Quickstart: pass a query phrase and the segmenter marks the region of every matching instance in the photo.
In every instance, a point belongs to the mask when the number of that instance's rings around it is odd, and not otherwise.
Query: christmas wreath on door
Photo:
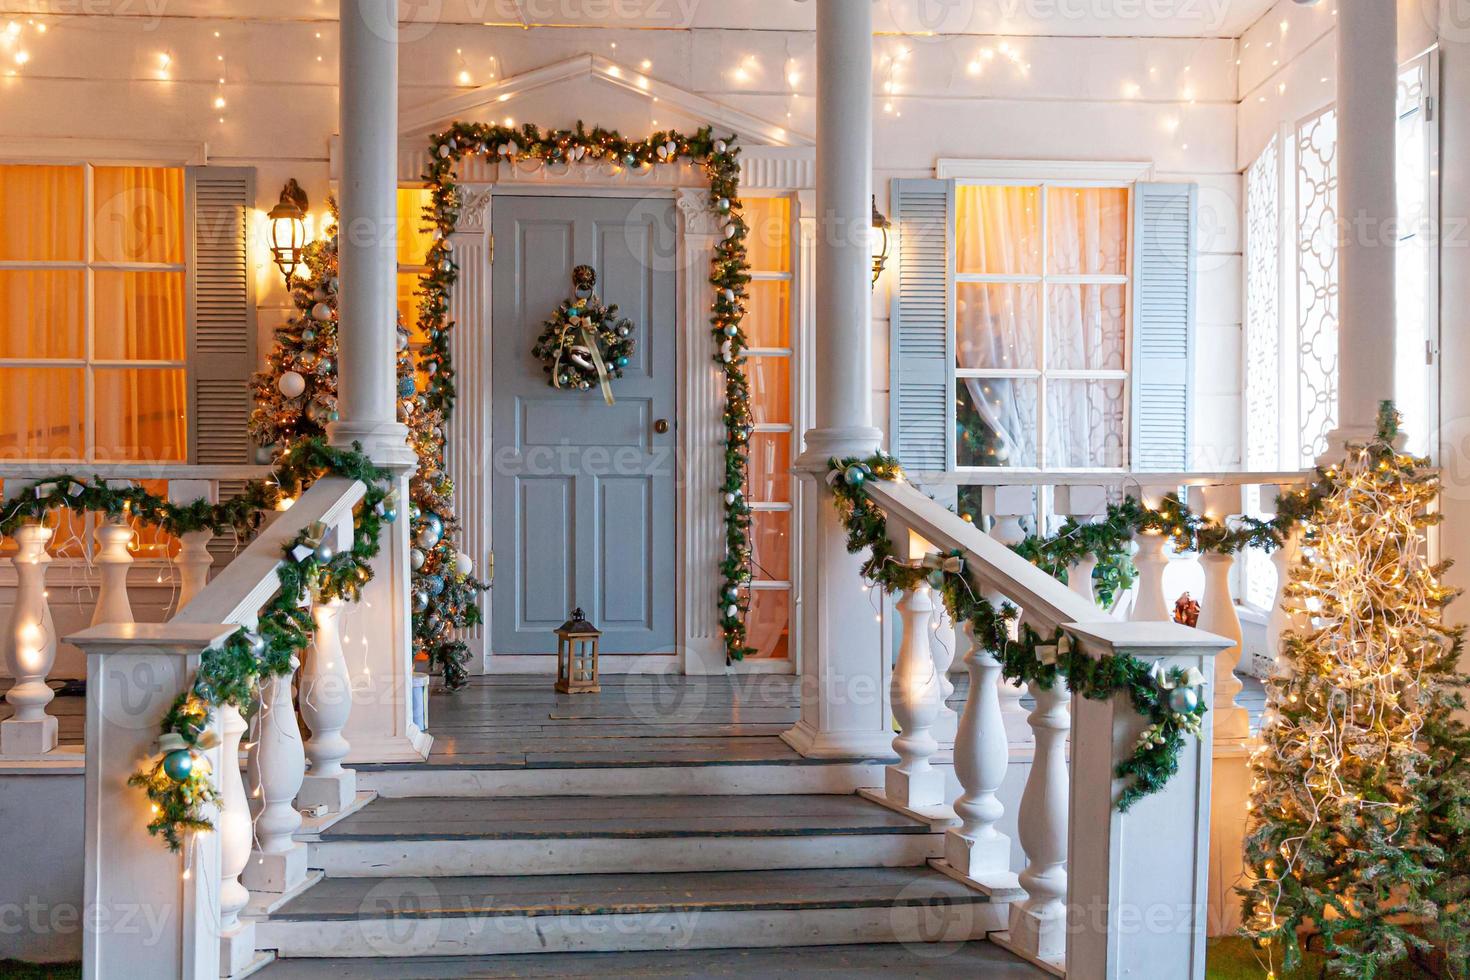
[[[533,349],[534,356],[541,360],[550,386],[561,390],[586,391],[598,385],[607,404],[614,404],[611,381],[622,377],[634,351],[633,326],[630,320],[620,317],[617,304],[605,305],[595,292],[597,278],[592,266],[578,265],[572,271],[573,295],[564,300],[545,323]]]

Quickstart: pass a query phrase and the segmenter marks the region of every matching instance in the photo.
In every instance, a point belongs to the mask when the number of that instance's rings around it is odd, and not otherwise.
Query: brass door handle
[[[670,428],[669,420],[660,418],[654,422],[654,431],[658,434],[666,434]]]

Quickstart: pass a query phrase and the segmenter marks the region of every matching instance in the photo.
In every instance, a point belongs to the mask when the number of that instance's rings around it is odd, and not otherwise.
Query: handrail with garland
[[[340,553],[323,546],[322,536],[309,527],[285,545],[276,573],[279,586],[273,598],[261,608],[254,631],[243,626],[218,645],[203,652],[191,687],[174,701],[160,724],[159,752],[130,777],[129,784],[143,788],[153,806],[148,832],[162,838],[172,852],[181,849],[184,834],[213,830],[204,808],[219,801],[206,765],[195,765],[199,752],[218,744],[218,735],[210,726],[215,709],[228,704],[248,715],[254,707],[259,680],[293,671],[313,632],[313,622],[303,606],[311,597],[356,600],[372,575],[370,564],[379,552],[382,526],[397,519],[398,500],[391,489],[391,474],[362,455],[359,443],[350,450],[331,447],[321,438],[297,442],[282,455],[272,479],[249,482],[241,494],[222,502],[175,503],[135,485],[112,487],[100,478],[89,480],[66,472],[34,480],[23,493],[0,504],[0,534],[11,534],[23,524],[39,522],[52,509],[102,513],[113,519],[135,518],[174,535],[204,530],[220,533],[232,529],[246,538],[260,528],[263,512],[274,510],[282,500],[293,499],[323,475],[362,482],[366,491],[354,510],[352,547]],[[191,762],[176,779],[165,764],[174,753],[185,753]]]
[[[863,577],[888,594],[909,590],[926,581],[940,593],[952,622],[971,624],[976,641],[995,653],[1005,678],[1051,690],[1060,678],[1072,693],[1093,700],[1107,700],[1122,692],[1147,724],[1129,757],[1119,763],[1114,774],[1126,782],[1115,805],[1121,813],[1162,788],[1177,771],[1185,734],[1200,737],[1203,716],[1208,709],[1199,691],[1206,680],[1197,668],[1160,668],[1126,654],[1088,655],[1059,624],[1048,637],[1019,620],[1019,611],[1010,603],[996,605],[974,591],[964,567],[964,551],[957,548],[937,561],[908,562],[888,535],[885,514],[863,489],[869,480],[899,480],[904,477],[898,459],[881,452],[866,458],[830,459],[828,476],[846,532],[849,553],[869,552],[862,566]],[[1095,550],[1124,555],[1134,532],[1166,534],[1188,549],[1230,554],[1249,546],[1270,550],[1281,545],[1299,522],[1310,520],[1329,492],[1327,478],[1334,470],[1319,470],[1317,482],[1284,498],[1273,519],[1244,518],[1234,527],[1196,515],[1174,493],[1165,497],[1156,511],[1131,498],[1109,507],[1104,521],[1084,525],[1070,519],[1055,537],[1030,536],[1012,549],[1041,568],[1063,568]]]

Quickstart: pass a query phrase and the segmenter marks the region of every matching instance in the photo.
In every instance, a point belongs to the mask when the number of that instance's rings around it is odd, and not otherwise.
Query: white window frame
[[[1037,381],[1036,465],[984,467],[955,464],[954,472],[967,475],[990,473],[998,470],[1014,473],[1078,472],[1121,473],[1129,470],[1132,399],[1132,301],[1133,203],[1136,183],[1152,178],[1153,165],[1146,162],[1000,161],[941,159],[936,168],[937,178],[955,180],[957,186],[1033,186],[1040,190],[1041,271],[1034,275],[1009,275],[953,272],[953,284],[1037,285],[1039,289],[1037,368],[952,368],[956,381],[964,379],[1017,379]],[[1116,188],[1129,190],[1126,268],[1124,275],[1049,275],[1047,269],[1047,191],[1052,188]],[[1124,390],[1122,464],[1116,467],[1054,467],[1048,465],[1048,441],[1047,396],[1048,380],[1121,381]],[[1123,369],[1119,370],[1055,369],[1047,367],[1048,304],[1045,290],[1048,285],[1124,285]],[[958,332],[957,315],[950,329]]]
[[[83,372],[82,407],[82,456],[78,462],[93,463],[96,459],[95,370],[100,369],[188,369],[188,350],[180,360],[130,360],[95,358],[96,317],[94,276],[96,271],[151,272],[180,272],[187,277],[188,263],[103,262],[94,255],[94,172],[96,168],[129,166],[186,170],[201,154],[183,150],[184,162],[134,154],[124,145],[98,145],[99,156],[79,158],[28,152],[39,147],[30,141],[0,141],[0,165],[79,167],[83,170],[83,258],[79,260],[0,260],[0,270],[39,271],[83,271],[84,300],[82,313],[83,353],[81,358],[0,358],[0,368],[81,368]],[[192,386],[185,385],[186,412],[194,412]],[[188,213],[181,214],[186,249],[190,233]],[[11,462],[46,462],[42,457],[18,457]],[[119,158],[108,158],[107,149],[120,151]],[[178,462],[187,463],[190,446],[184,445],[184,458]],[[127,463],[135,460],[106,460],[110,463]]]

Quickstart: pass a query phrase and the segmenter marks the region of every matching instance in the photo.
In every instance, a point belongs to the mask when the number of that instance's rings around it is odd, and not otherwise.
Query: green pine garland
[[[178,505],[136,486],[109,487],[101,477],[88,480],[67,474],[46,477],[3,505],[0,533],[11,534],[22,524],[39,522],[53,509],[100,513],[115,521],[132,517],[176,535],[201,530],[249,535],[259,528],[262,514],[299,493],[321,476],[332,475],[362,482],[367,490],[355,510],[352,549],[335,555],[318,548],[321,536],[309,528],[286,546],[276,595],[261,609],[255,631],[241,627],[219,646],[203,652],[191,689],[179,695],[161,722],[160,751],[129,779],[129,784],[143,788],[153,805],[148,831],[163,838],[170,850],[179,851],[186,833],[212,830],[204,808],[219,801],[200,751],[218,745],[218,735],[212,728],[217,707],[228,704],[250,712],[259,679],[293,671],[312,634],[313,623],[304,606],[312,595],[355,601],[371,575],[370,562],[378,553],[382,527],[396,518],[396,502],[390,498],[389,474],[356,450],[334,449],[319,438],[299,441],[283,454],[272,480],[250,482],[239,496],[216,504],[203,500]],[[188,754],[188,772],[179,779],[165,770],[165,759],[173,752]],[[304,544],[308,553],[299,561],[291,553]]]
[[[420,279],[419,327],[429,341],[420,356],[420,366],[430,374],[428,405],[449,414],[456,395],[449,345],[453,322],[449,317],[450,292],[459,275],[450,240],[463,202],[454,171],[458,161],[469,156],[492,156],[508,161],[537,161],[548,167],[597,163],[642,174],[657,166],[686,162],[702,167],[710,183],[710,208],[723,222],[708,278],[714,292],[710,325],[724,379],[724,474],[722,482],[726,547],[718,599],[727,660],[741,660],[748,652],[746,625],[752,564],[751,511],[746,496],[748,444],[754,426],[745,364],[748,342],[741,325],[749,275],[745,241],[749,230],[738,199],[739,163],[735,137],[716,138],[709,126],[687,135],[669,129],[637,141],[600,127],[544,131],[529,123],[519,128],[477,122],[457,122],[430,140],[430,162],[423,177],[432,191],[428,218],[435,238],[428,254],[429,271]]]
[[[847,533],[849,553],[869,552],[861,571],[870,582],[889,593],[907,590],[927,579],[940,593],[953,623],[970,623],[978,642],[995,652],[1006,678],[1049,690],[1061,679],[1072,693],[1093,700],[1106,700],[1125,692],[1134,710],[1149,723],[1129,757],[1118,764],[1114,774],[1125,783],[1115,804],[1121,812],[1162,788],[1177,771],[1185,735],[1200,736],[1203,716],[1208,709],[1199,692],[1206,679],[1195,668],[1160,670],[1125,653],[1091,657],[1060,626],[1047,638],[1027,624],[1016,624],[1017,610],[1005,603],[999,608],[973,591],[959,551],[940,558],[959,559],[915,564],[903,557],[887,535],[885,515],[863,490],[869,479],[892,480],[902,478],[897,459],[881,452],[868,458],[831,459],[829,477]],[[1065,532],[1054,540],[1030,539],[1021,546],[1033,560],[1065,565],[1084,554],[1081,531]],[[1139,516],[1132,507],[1111,508],[1106,523],[1090,526],[1087,541],[1096,546],[1124,547]]]

